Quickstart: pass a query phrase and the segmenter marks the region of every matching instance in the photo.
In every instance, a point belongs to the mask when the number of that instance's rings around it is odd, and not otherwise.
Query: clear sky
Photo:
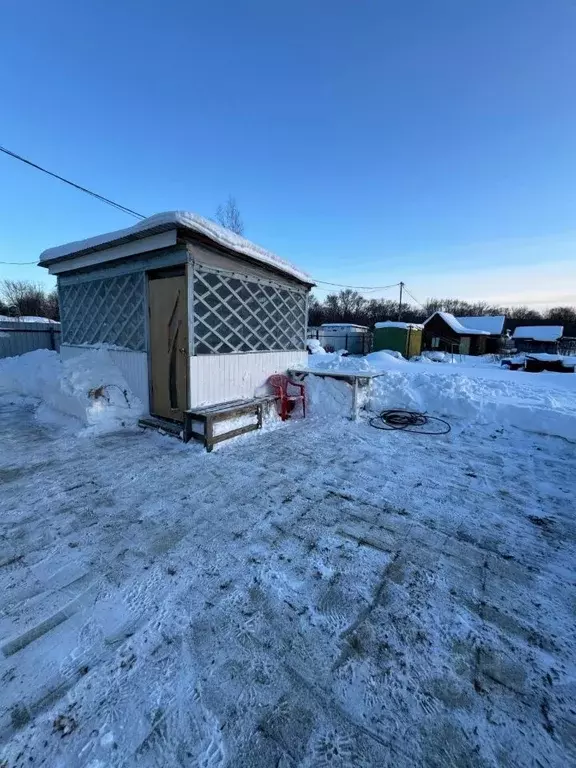
[[[0,27],[0,144],[145,214],[173,209],[192,210],[211,217],[230,192],[236,196],[246,225],[246,236],[298,264],[319,279],[363,285],[383,285],[403,279],[416,297],[453,296],[534,304],[576,303],[576,2],[570,0],[361,0],[224,1],[164,0],[62,0],[3,3]],[[34,261],[43,248],[130,225],[134,220],[0,154],[0,261]],[[0,266],[0,277],[24,277],[48,281],[44,269]]]

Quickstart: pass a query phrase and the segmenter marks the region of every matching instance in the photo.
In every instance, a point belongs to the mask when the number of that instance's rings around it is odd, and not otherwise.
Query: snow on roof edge
[[[513,334],[512,338],[519,339],[531,339],[537,341],[556,341],[562,337],[564,329],[563,326],[551,326],[542,325],[538,326],[517,326]]]
[[[460,335],[490,335],[489,331],[483,331],[467,327],[466,327],[459,322],[455,316],[450,313],[440,311],[436,311],[425,321],[424,326],[436,315],[438,315],[443,319],[445,323],[449,325],[454,332]]]
[[[106,233],[82,240],[72,242],[44,250],[40,255],[39,266],[46,266],[53,262],[86,250],[100,250],[112,246],[114,242],[141,234],[147,231],[162,227],[166,229],[180,227],[204,235],[214,242],[237,253],[275,268],[309,285],[314,285],[312,278],[305,272],[276,255],[210,220],[196,214],[184,211],[168,211],[151,216],[130,227]]]
[[[478,330],[486,331],[492,335],[502,335],[505,321],[505,315],[482,315],[480,316],[456,316],[456,320],[465,327]]]
[[[424,326],[422,324],[397,321],[379,321],[374,324],[375,329],[384,328],[392,328],[409,329],[422,330]]]

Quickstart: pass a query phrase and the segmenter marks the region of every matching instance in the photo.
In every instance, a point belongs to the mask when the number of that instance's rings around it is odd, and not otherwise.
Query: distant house
[[[425,349],[443,351],[471,355],[480,355],[485,353],[487,348],[487,339],[491,337],[489,331],[476,328],[465,325],[451,313],[438,311],[425,321],[423,342]],[[482,318],[469,318],[476,321]]]
[[[563,326],[542,326],[519,326],[515,329],[512,337],[514,345],[518,352],[541,352],[554,354],[558,352],[559,342],[563,334]]]
[[[485,352],[494,354],[501,350],[503,343],[505,316],[503,315],[494,316],[490,315],[482,316],[459,316],[455,318],[461,325],[469,329],[474,329],[478,331],[485,331],[490,335],[485,338]]]

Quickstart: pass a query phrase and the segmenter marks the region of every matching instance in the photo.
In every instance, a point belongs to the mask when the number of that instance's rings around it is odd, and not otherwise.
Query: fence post
[[[50,349],[54,351],[56,350],[55,339],[55,334],[53,325],[50,323],[49,331],[50,339]]]

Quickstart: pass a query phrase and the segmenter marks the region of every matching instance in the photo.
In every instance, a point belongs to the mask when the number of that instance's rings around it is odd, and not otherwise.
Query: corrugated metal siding
[[[308,355],[302,351],[281,351],[277,352],[264,352],[194,356],[190,358],[190,408],[244,398],[249,399],[258,394],[258,389],[264,386],[268,377],[275,373],[285,372],[290,367],[306,364]]]
[[[13,357],[39,349],[59,350],[60,344],[60,324],[0,321],[0,358]]]
[[[148,357],[146,353],[129,350],[122,350],[108,349],[107,351],[113,362],[121,371],[130,389],[142,402],[146,410],[149,411]],[[96,352],[94,348],[79,346],[75,346],[63,344],[60,351],[62,359],[66,360],[83,353]]]

